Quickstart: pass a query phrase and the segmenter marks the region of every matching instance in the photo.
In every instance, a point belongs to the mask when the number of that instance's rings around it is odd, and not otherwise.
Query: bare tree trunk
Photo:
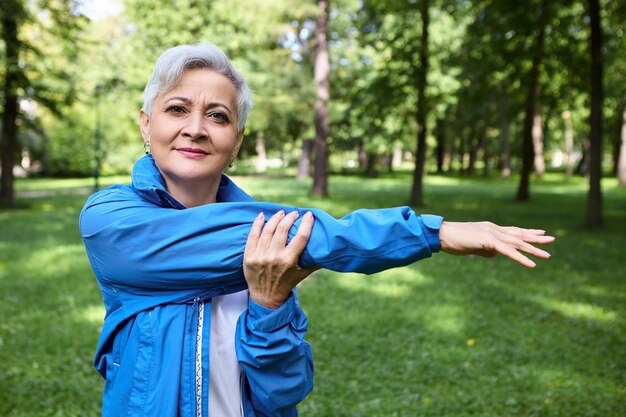
[[[527,81],[528,91],[526,101],[522,148],[522,167],[521,171],[520,182],[517,193],[517,201],[527,201],[530,196],[530,174],[532,169],[534,154],[532,133],[534,117],[536,113],[536,104],[538,103],[539,91],[539,78],[540,66],[543,58],[546,21],[546,0],[544,0],[540,6],[539,15],[539,31],[536,40],[532,65]]]
[[[535,107],[535,114],[533,118],[532,136],[534,155],[534,165],[536,174],[540,178],[544,175],[545,171],[545,165],[543,153],[543,134],[540,111],[539,110],[540,107],[538,103]]]
[[[622,122],[621,133],[621,143],[618,162],[617,174],[620,186],[626,186],[626,106],[624,109]]]
[[[600,227],[603,222],[603,216],[601,182],[602,172],[602,122],[603,86],[602,39],[599,0],[588,0],[591,30],[591,103],[590,126],[590,153],[589,190],[587,203],[586,224],[591,227]]]
[[[357,154],[358,163],[359,169],[363,172],[365,171],[367,163],[367,154],[365,150],[364,142],[360,142],[358,147]]]
[[[459,170],[459,174],[461,175],[465,174],[465,142],[466,144],[465,135],[463,131],[459,136],[459,147],[458,156]]]
[[[307,178],[310,174],[310,152],[312,145],[312,140],[302,139],[301,152],[298,163],[297,179],[302,179]]]
[[[411,206],[423,206],[423,178],[425,166],[426,144],[426,139],[427,131],[426,127],[427,101],[426,93],[427,75],[429,68],[428,41],[430,16],[429,18],[429,0],[422,0],[420,3],[420,11],[422,23],[422,27],[420,53],[420,67],[417,74],[416,84],[418,96],[416,118],[418,129],[415,167],[413,175],[413,181],[409,203]]]
[[[469,163],[467,173],[472,177],[475,173],[475,166],[478,154],[479,142],[477,138],[477,128],[471,127],[471,134],[469,137]]]
[[[316,132],[315,141],[315,155],[313,185],[313,194],[317,196],[328,196],[328,146],[327,139],[329,135],[328,105],[330,94],[329,78],[330,70],[330,65],[327,36],[328,32],[328,0],[317,0],[318,10],[315,31],[316,44],[315,49],[315,58],[314,73],[316,90],[315,117],[315,128]]]
[[[490,174],[490,155],[488,147],[486,127],[484,125],[479,132],[479,148],[482,149],[483,169],[483,176],[488,177]]]
[[[576,168],[575,172],[579,175],[584,176],[588,178],[589,174],[590,143],[588,138],[584,138],[581,143],[581,158]]]
[[[256,135],[256,141],[255,146],[257,154],[257,160],[255,166],[256,172],[265,172],[267,169],[267,159],[265,143],[264,136],[264,131],[259,131]]]
[[[501,130],[501,178],[509,178],[511,173],[510,158],[510,124],[508,118],[508,100],[505,94],[500,94],[500,103],[502,111],[500,112]]]
[[[397,145],[395,146],[394,147],[393,151],[392,162],[391,160],[392,167],[397,168],[402,166],[403,156],[402,146]]]
[[[5,46],[5,70],[3,90],[4,106],[2,116],[1,155],[0,206],[11,208],[15,207],[14,192],[14,176],[13,171],[17,149],[17,126],[18,104],[17,88],[20,75],[20,69],[18,65],[18,58],[20,45],[17,35],[18,28],[17,15],[21,10],[21,6],[17,2],[10,0],[2,8],[2,36]]]
[[[565,152],[566,174],[566,178],[569,179],[572,177],[573,171],[573,134],[571,118],[571,113],[568,111],[564,111],[562,115],[565,122]]]
[[[376,171],[376,166],[378,158],[377,154],[374,152],[367,154],[367,159],[365,172],[364,172],[367,177],[373,178],[377,176],[378,174],[377,169]]]
[[[387,152],[382,155],[382,165],[387,168],[386,169],[388,173],[392,173],[393,171],[393,154],[388,152]]]
[[[444,126],[445,122],[443,118],[438,118],[436,122],[436,139],[437,143],[436,148],[437,173],[443,173],[444,169],[445,145],[445,139]]]

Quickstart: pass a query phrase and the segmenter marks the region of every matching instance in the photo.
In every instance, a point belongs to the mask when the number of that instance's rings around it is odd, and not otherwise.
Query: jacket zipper
[[[202,387],[203,383],[202,366],[202,341],[204,321],[204,302],[200,302],[200,298],[196,298],[193,303],[198,305],[198,317],[196,331],[196,341],[195,364],[195,383],[196,405],[196,417],[202,417]]]

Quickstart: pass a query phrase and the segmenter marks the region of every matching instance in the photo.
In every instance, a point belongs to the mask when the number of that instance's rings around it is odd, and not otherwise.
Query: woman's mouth
[[[208,154],[209,153],[201,149],[195,148],[176,148],[176,151],[186,157],[195,159],[199,159],[207,156]]]

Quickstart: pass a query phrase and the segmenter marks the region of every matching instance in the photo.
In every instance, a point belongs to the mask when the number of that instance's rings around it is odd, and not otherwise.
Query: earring
[[[232,168],[234,164],[235,157],[233,156],[231,156],[229,160],[228,167],[228,168]]]
[[[144,142],[144,148],[145,154],[151,154],[151,144],[149,140]]]

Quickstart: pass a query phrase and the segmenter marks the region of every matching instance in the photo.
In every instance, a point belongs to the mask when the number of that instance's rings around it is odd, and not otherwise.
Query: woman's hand
[[[244,273],[250,292],[250,297],[257,303],[265,307],[274,309],[280,307],[296,285],[318,268],[301,269],[298,265],[298,258],[306,246],[313,226],[314,219],[311,211],[305,214],[296,234],[289,244],[286,244],[289,230],[299,216],[296,211],[286,214],[281,210],[273,216],[264,227],[264,215],[260,212],[253,224],[246,245],[244,253]]]
[[[545,231],[536,229],[527,229],[516,227],[504,227],[488,222],[451,222],[443,221],[440,230],[441,250],[449,254],[460,255],[472,254],[485,257],[494,257],[499,253],[531,269],[536,266],[534,262],[520,252],[544,259],[551,257],[549,253],[534,246],[554,242],[554,237],[545,235]]]

